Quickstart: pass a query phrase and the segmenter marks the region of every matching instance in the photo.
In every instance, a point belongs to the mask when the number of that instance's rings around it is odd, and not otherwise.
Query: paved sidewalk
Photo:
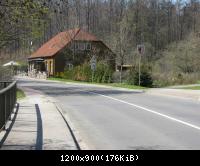
[[[20,101],[19,106],[18,113],[16,114],[16,118],[13,124],[11,131],[7,131],[7,137],[4,142],[1,148],[3,150],[76,150],[77,148],[72,137],[68,127],[54,104],[52,99],[47,97],[42,94],[38,94],[38,90],[37,92],[31,89],[24,89],[27,96],[27,98]],[[1,142],[1,137],[6,136],[6,132],[0,134],[0,140]]]

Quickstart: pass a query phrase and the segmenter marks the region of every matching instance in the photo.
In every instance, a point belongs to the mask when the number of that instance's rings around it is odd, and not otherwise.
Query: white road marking
[[[189,123],[175,118],[169,116],[158,112],[152,110],[138,105],[131,103],[118,99],[112,97],[97,93],[89,91],[89,93],[97,95],[110,99],[126,104],[132,106],[146,111],[152,113],[163,117],[167,119],[170,119],[171,120],[182,124],[193,128],[199,130],[200,130],[200,127]]]

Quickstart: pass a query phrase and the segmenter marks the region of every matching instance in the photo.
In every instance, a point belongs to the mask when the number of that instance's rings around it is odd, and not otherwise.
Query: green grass
[[[76,81],[64,79],[63,78],[59,78],[51,77],[52,78],[48,78],[48,80],[58,81],[65,82],[79,83],[83,83],[87,84],[87,82]],[[92,84],[91,82],[90,84]]]
[[[22,90],[18,89],[17,90],[17,98],[18,100],[21,99],[25,98],[25,94]]]
[[[133,89],[142,90],[147,89],[147,88],[139,86],[131,85],[125,83],[119,84],[121,83],[94,83],[88,82],[76,81],[70,80],[59,78],[48,78],[48,80],[59,81],[63,82],[76,83],[90,84],[93,85],[91,84],[96,85],[103,85],[113,87],[124,88],[129,89]]]
[[[186,87],[182,89],[195,90],[200,90],[200,86],[193,86],[191,87]]]
[[[109,86],[122,88],[131,89],[147,89],[147,88],[139,86],[131,85],[125,83],[119,84],[121,83],[114,83],[110,84],[105,84],[103,85],[108,85]]]

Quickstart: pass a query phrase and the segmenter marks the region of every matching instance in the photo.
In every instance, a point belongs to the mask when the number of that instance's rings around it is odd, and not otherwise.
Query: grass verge
[[[185,87],[182,89],[195,90],[200,90],[200,86],[195,86],[191,87]]]
[[[124,88],[129,89],[133,89],[142,90],[147,89],[147,88],[139,86],[131,85],[125,83],[119,84],[121,83],[94,83],[88,82],[76,81],[70,80],[59,78],[48,78],[48,80],[59,81],[63,82],[76,83],[88,84],[95,85],[103,85],[113,87]]]
[[[25,94],[22,90],[18,89],[17,90],[17,100],[19,100],[25,98]]]

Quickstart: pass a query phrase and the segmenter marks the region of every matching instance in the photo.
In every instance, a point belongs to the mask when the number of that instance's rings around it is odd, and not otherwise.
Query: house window
[[[79,43],[77,43],[79,42],[75,43],[75,50],[79,50]]]
[[[68,62],[66,62],[65,67],[65,69],[70,70],[72,70],[74,66],[72,66],[74,65]]]
[[[87,43],[86,46],[86,50],[91,50],[91,46],[92,48],[91,43]]]
[[[68,64],[69,71],[70,70],[74,69],[73,68],[73,65],[72,64]]]
[[[87,50],[91,50],[91,43],[77,42],[75,44],[75,49],[81,51]]]
[[[85,49],[85,43],[79,43],[79,50],[80,50],[84,51]]]

